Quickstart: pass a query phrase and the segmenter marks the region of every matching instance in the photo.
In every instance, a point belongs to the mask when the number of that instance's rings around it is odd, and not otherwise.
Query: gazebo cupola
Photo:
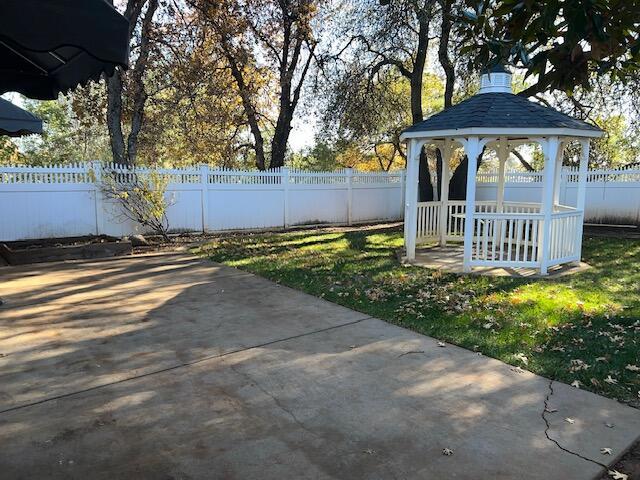
[[[477,94],[406,129],[400,138],[407,143],[407,174],[404,239],[407,261],[415,260],[416,245],[435,239],[443,246],[452,241],[464,241],[463,271],[470,272],[474,267],[535,268],[544,276],[552,266],[580,262],[589,146],[589,140],[604,135],[599,128],[512,93],[511,74],[501,65],[483,74]],[[538,203],[512,202],[505,198],[505,165],[511,151],[520,145],[534,143],[540,145],[544,158],[542,195]],[[431,145],[439,149],[443,160],[438,202],[418,202],[418,166],[421,150]],[[579,141],[582,148],[580,163],[576,206],[559,204],[559,188],[564,147],[571,141]],[[499,163],[498,186],[495,201],[476,202],[476,178],[479,157],[485,149],[495,150]],[[462,148],[467,159],[466,201],[449,201],[450,163],[457,148]]]

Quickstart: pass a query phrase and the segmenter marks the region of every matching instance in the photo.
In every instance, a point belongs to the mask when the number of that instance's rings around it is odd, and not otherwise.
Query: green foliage
[[[318,231],[224,237],[200,248],[199,253],[219,262],[251,271],[275,281],[419,332],[471,349],[551,378],[568,383],[578,380],[585,389],[622,400],[637,400],[640,390],[640,374],[626,365],[638,365],[638,344],[640,340],[640,242],[636,240],[589,238],[584,241],[583,258],[593,267],[586,272],[555,280],[539,280],[447,274],[423,268],[402,266],[397,262],[396,251],[402,244],[402,232],[394,229],[366,230],[356,231]],[[609,374],[617,383],[605,382]]]
[[[105,127],[96,122],[86,123],[81,122],[73,111],[71,98],[64,97],[59,100],[51,101],[24,100],[24,108],[39,117],[43,120],[43,134],[24,137],[15,141],[21,152],[20,161],[33,165],[57,164],[108,158],[106,131]]]
[[[531,93],[549,90],[573,91],[576,86],[591,87],[595,76],[608,74],[614,79],[626,80],[636,74],[640,66],[640,36],[637,31],[640,20],[640,2],[636,0],[612,0],[608,1],[590,0],[547,0],[543,1],[501,0],[493,2],[466,0],[466,7],[459,19],[459,28],[467,45],[464,52],[475,53],[470,63],[478,67],[505,61],[526,68],[528,75],[537,75],[537,83],[530,89]]]
[[[22,156],[19,151],[17,144],[11,139],[7,137],[0,137],[0,165],[4,165],[20,163],[22,159]]]

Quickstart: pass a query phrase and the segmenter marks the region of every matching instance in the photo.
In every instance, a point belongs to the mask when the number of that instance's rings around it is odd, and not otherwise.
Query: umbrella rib
[[[4,45],[7,48],[20,57],[38,69],[43,73],[48,74],[49,72],[38,64],[36,63],[32,60],[22,54],[17,50],[6,43],[4,41],[0,40],[0,44]]]
[[[67,61],[59,55],[53,51],[50,51],[47,53],[64,65],[65,63],[66,65]]]

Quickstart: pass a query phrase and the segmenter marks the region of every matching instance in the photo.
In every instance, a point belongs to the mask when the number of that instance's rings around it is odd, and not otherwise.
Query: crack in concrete
[[[550,397],[554,394],[553,385],[554,381],[550,380],[548,384],[548,392],[544,401],[544,407],[541,416],[546,426],[544,431],[546,438],[557,446],[560,450],[597,465],[607,471],[609,470],[609,466],[605,464],[584,456],[567,448],[562,446],[559,441],[551,437],[549,433],[551,426],[546,416],[549,411],[549,403]]]
[[[284,412],[301,428],[305,431],[321,439],[323,437],[305,425],[291,410],[284,406],[282,402],[277,397],[264,387],[253,377],[249,373],[239,370],[233,365],[228,365],[232,370],[242,376],[256,386],[259,390],[272,399],[272,400],[277,407]]]
[[[396,357],[399,358],[400,358],[407,355],[418,354],[425,354],[425,351],[423,350],[415,350],[413,351],[408,351],[401,354]]]
[[[259,382],[247,372],[241,371],[235,366],[230,364],[229,366],[231,370],[242,376],[255,386],[262,392],[270,398],[279,409],[287,414],[293,421],[297,425],[302,429],[312,435],[324,442],[327,442],[324,437],[307,426],[295,415],[295,413],[285,406],[278,397],[262,386],[260,382]],[[382,465],[389,473],[394,480],[398,480],[396,473],[390,464],[393,460],[387,456],[383,454],[381,455]],[[353,448],[353,452],[347,452],[344,454],[355,454],[358,450],[351,439],[345,438],[345,441]]]
[[[374,319],[370,315],[363,318],[353,321],[291,336],[245,347],[218,354],[210,355],[183,362],[156,370],[112,381],[75,391],[64,393],[8,408],[0,411],[0,415],[49,402],[71,397],[77,395],[120,384],[183,368],[218,359],[257,348],[268,346],[275,344],[341,328],[355,325],[364,321]]]

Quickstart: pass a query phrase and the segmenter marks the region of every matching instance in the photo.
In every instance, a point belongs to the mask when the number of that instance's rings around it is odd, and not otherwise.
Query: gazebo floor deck
[[[403,262],[413,265],[428,268],[459,274],[463,274],[463,254],[464,250],[462,244],[455,244],[444,247],[437,245],[422,245],[416,248],[416,257],[414,261],[409,262],[403,256]],[[529,278],[549,278],[560,277],[577,273],[587,270],[591,266],[581,261],[579,265],[569,264],[560,265],[549,268],[548,275],[544,276],[540,275],[537,269],[533,268],[476,267],[473,268],[471,274],[491,276],[503,276]]]

